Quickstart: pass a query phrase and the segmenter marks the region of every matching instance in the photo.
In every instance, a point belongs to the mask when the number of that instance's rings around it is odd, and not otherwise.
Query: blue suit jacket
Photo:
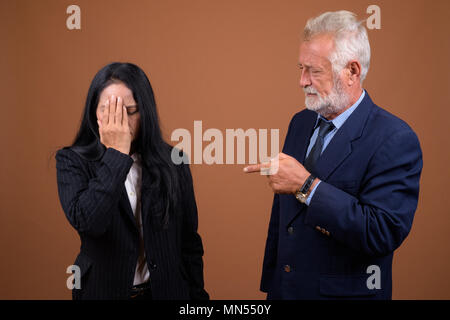
[[[360,104],[334,136],[317,163],[315,173],[322,181],[316,190],[309,206],[302,204],[292,195],[274,195],[262,273],[261,290],[268,293],[268,299],[314,299],[345,298],[390,299],[392,294],[392,265],[393,251],[398,248],[410,231],[418,200],[420,175],[422,168],[422,154],[417,136],[406,123],[374,104],[367,93]],[[290,123],[283,151],[303,163],[318,113],[304,110],[295,115]]]

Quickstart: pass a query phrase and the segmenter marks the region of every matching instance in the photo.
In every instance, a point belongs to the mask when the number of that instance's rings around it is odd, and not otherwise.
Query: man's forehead
[[[302,63],[325,61],[327,61],[330,53],[334,47],[334,42],[332,36],[327,34],[322,34],[324,35],[319,35],[312,38],[308,40],[303,41],[300,45],[300,51],[299,62]]]

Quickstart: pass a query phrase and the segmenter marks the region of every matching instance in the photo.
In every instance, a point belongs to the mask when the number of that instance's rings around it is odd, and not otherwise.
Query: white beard
[[[342,83],[337,76],[334,79],[334,85],[329,95],[325,96],[321,96],[312,86],[304,88],[303,89],[306,95],[308,93],[314,93],[318,95],[314,96],[305,96],[305,104],[307,109],[314,111],[325,117],[329,115],[338,113],[344,109],[350,102],[350,97],[344,92],[343,88]]]

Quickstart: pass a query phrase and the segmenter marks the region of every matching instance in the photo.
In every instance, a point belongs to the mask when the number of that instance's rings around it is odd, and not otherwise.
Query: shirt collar
[[[363,90],[363,91],[359,98],[353,105],[331,121],[337,130],[341,127],[348,118],[361,102],[365,96],[365,90]],[[321,119],[327,122],[330,122],[330,120],[325,119],[325,118],[318,114],[314,128],[316,128],[320,119]]]

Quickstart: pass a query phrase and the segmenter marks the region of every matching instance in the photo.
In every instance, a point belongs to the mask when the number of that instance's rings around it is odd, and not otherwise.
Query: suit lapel
[[[162,210],[162,202],[159,193],[159,186],[154,183],[151,183],[151,178],[150,173],[147,168],[143,164],[142,171],[142,184],[141,197],[142,211],[141,209],[142,216],[142,220],[145,226],[150,226],[154,227],[157,223],[157,218],[159,218]]]
[[[359,105],[337,132],[332,139],[318,160],[315,172],[320,179],[326,181],[335,170],[352,152],[352,142],[360,137],[364,128],[369,115],[374,104],[366,91],[366,95]]]
[[[132,224],[136,229],[137,231],[137,225],[135,217],[133,212],[131,206],[126,189],[124,183],[121,187],[120,197],[119,202],[119,206],[123,209],[121,210],[125,216]]]
[[[120,213],[125,216],[125,219],[129,221],[136,229],[137,232],[137,226],[136,222],[131,206],[126,189],[124,182],[120,187],[119,200],[119,208],[121,208]],[[99,169],[100,165],[100,161],[97,161],[93,162],[94,169],[92,173],[93,174],[95,175],[95,172]]]
[[[320,157],[316,165],[315,173],[321,180],[326,181],[335,170],[352,152],[352,142],[361,136],[367,120],[373,105],[373,103],[366,90],[366,95],[360,104],[334,136]],[[300,128],[295,132],[293,141],[290,148],[294,148],[293,156],[303,164],[305,159],[306,153],[318,114],[312,111],[311,114],[303,123],[299,123]],[[287,226],[300,215],[307,206],[296,200],[295,197],[290,196],[285,198],[292,203],[291,207],[296,208],[283,213],[286,217]]]
[[[142,174],[141,197],[141,216],[142,222],[144,226],[154,225],[153,219],[155,214],[161,214],[161,202],[158,196],[158,188],[155,184],[151,184],[151,178],[147,168],[142,163]],[[120,199],[119,204],[128,220],[133,223],[137,232],[137,225],[136,220],[131,207],[126,190],[125,185],[122,185],[121,190],[121,195]]]
[[[289,146],[285,146],[283,152],[296,158],[299,162],[304,163],[305,158],[310,139],[312,135],[317,118],[317,113],[308,110],[308,115],[304,121],[296,126],[296,130],[294,131],[294,135]]]
[[[314,172],[321,180],[326,180],[337,167],[350,155],[352,150],[351,145],[351,140],[343,126],[338,131],[328,145],[318,160],[315,167]]]

